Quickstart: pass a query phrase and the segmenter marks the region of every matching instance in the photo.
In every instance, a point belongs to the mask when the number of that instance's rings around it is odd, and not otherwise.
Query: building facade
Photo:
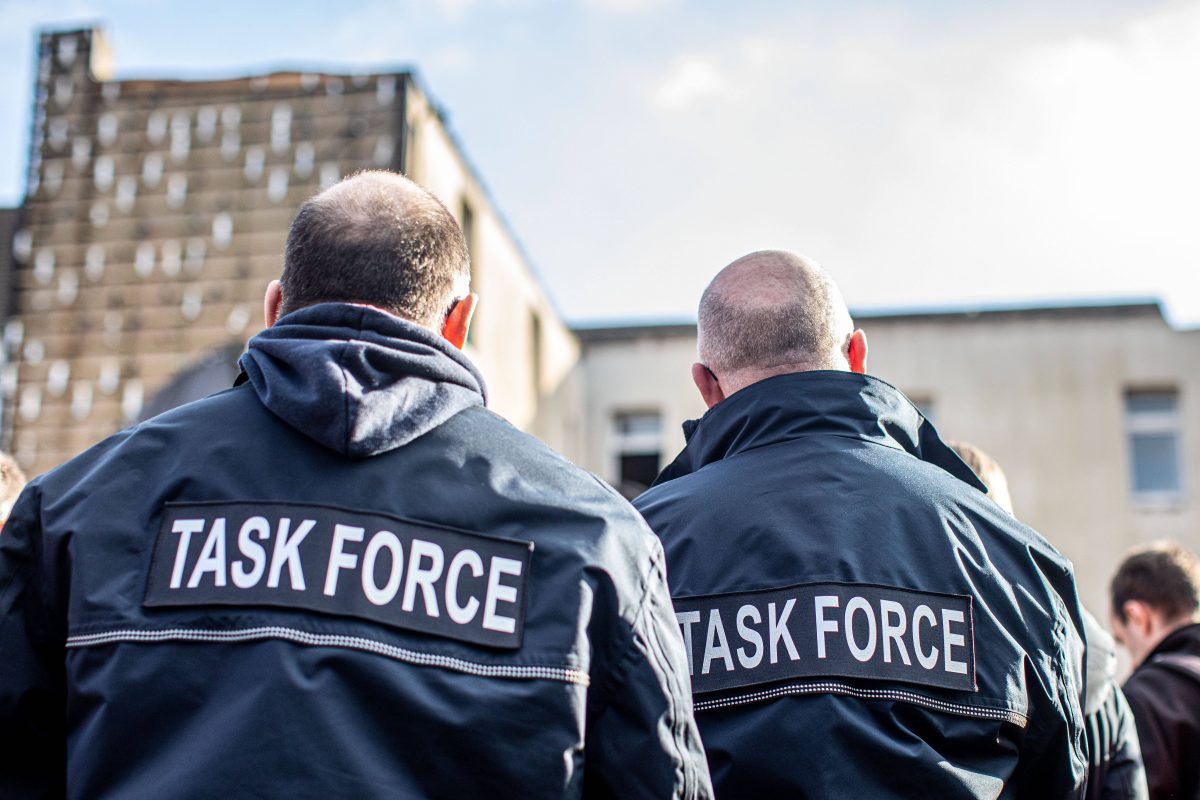
[[[156,401],[178,379],[192,380],[210,363],[227,373],[248,337],[260,328],[265,285],[280,274],[286,230],[302,201],[348,174],[367,167],[406,172],[433,190],[459,219],[471,245],[475,290],[483,295],[468,352],[481,365],[498,413],[562,446],[577,421],[543,412],[540,398],[555,393],[576,357],[576,341],[555,313],[514,237],[412,72],[345,75],[287,72],[211,81],[115,80],[102,34],[94,29],[44,34],[39,43],[38,70],[27,192],[12,235],[12,313],[3,331],[7,361],[2,383],[8,440],[19,461],[34,474],[50,468],[165,403]]]

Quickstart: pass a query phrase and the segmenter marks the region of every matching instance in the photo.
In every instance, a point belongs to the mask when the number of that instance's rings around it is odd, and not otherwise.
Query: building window
[[[631,499],[649,487],[659,473],[662,444],[662,415],[656,411],[639,411],[635,412],[619,412],[614,417],[614,431],[613,442],[615,485],[624,496]]]
[[[1181,422],[1178,407],[1178,393],[1171,391],[1129,391],[1125,397],[1125,416],[1129,447],[1132,491],[1133,498],[1138,501],[1171,502],[1180,500],[1183,485],[1182,474]]]

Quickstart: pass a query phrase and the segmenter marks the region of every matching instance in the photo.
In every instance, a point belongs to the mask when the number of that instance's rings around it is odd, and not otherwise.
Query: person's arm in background
[[[1173,738],[1164,727],[1164,723],[1156,708],[1159,703],[1170,702],[1169,695],[1156,696],[1155,686],[1132,679],[1124,685],[1124,692],[1135,722],[1148,786],[1151,797],[1171,797],[1178,792],[1178,778],[1176,766],[1179,762]]]
[[[1148,790],[1136,726],[1129,706],[1121,690],[1114,682],[1109,685],[1109,690],[1101,707],[1087,717],[1087,734],[1092,767],[1089,775],[1088,800],[1148,800]]]

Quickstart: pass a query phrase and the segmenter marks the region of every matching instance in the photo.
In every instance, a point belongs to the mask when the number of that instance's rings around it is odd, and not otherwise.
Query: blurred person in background
[[[9,517],[12,506],[26,485],[26,476],[12,456],[0,451],[0,530]]]
[[[1136,726],[1127,701],[1116,680],[1117,656],[1114,639],[1087,610],[1081,606],[1086,636],[1085,668],[1086,674],[1086,690],[1084,708],[1089,757],[1087,800],[1145,800],[1148,796],[1146,777],[1140,750]],[[949,445],[978,476],[987,488],[989,497],[1008,513],[1014,513],[1006,476],[999,464],[986,452],[972,444],[960,441],[948,441]]]
[[[1152,800],[1200,800],[1200,559],[1176,542],[1160,542],[1133,550],[1118,567],[1110,585],[1112,627],[1117,640],[1129,650],[1134,670],[1123,687],[1136,721]]]
[[[1071,566],[1045,540],[986,499],[982,485],[901,392],[866,373],[867,336],[855,328],[835,283],[815,263],[790,253],[764,250],[738,259],[715,276],[699,300],[698,360],[691,375],[709,410],[700,420],[685,423],[686,447],[635,504],[664,542],[671,591],[689,655],[696,711],[718,798],[1081,798],[1087,766],[1080,700],[1083,681],[1082,624]]]
[[[672,613],[660,544],[631,506],[613,490],[486,409],[483,377],[462,351],[473,309],[466,241],[452,216],[432,194],[394,172],[354,175],[306,202],[290,227],[281,279],[268,285],[264,305],[267,328],[250,340],[235,387],[128,428],[30,483],[0,539],[0,797],[102,798],[709,798],[711,788],[691,705],[682,640]]]

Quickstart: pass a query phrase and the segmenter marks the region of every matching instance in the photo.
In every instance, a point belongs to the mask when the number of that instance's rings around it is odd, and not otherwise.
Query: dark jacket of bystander
[[[1152,800],[1200,800],[1200,623],[1180,627],[1163,639],[1128,679],[1123,688],[1136,721]]]

